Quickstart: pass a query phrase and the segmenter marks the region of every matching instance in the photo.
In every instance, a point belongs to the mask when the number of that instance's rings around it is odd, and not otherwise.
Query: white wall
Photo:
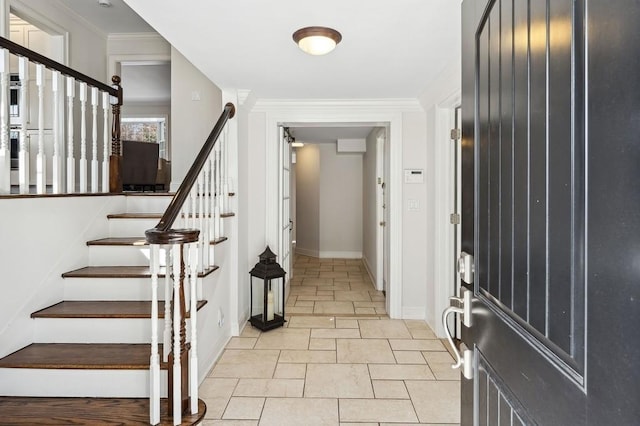
[[[320,257],[320,183],[321,157],[319,145],[311,144],[306,144],[301,148],[296,148],[296,187],[297,191],[296,204],[297,227],[296,236],[296,249],[298,253],[316,257]]]
[[[196,156],[214,126],[222,111],[222,91],[197,69],[179,52],[175,48],[171,48],[171,122],[172,126],[170,130],[172,145],[172,176],[171,189],[176,190],[186,175]],[[196,97],[200,100],[192,100]]]
[[[88,265],[88,252],[86,241],[108,235],[108,225],[106,214],[125,210],[125,196],[102,196],[97,197],[61,197],[0,199],[0,233],[6,243],[0,246],[0,268],[4,277],[0,282],[2,296],[0,300],[0,357],[12,352],[32,342],[34,328],[30,313],[63,300],[63,284],[62,273]]]
[[[362,258],[362,194],[363,190],[362,177],[362,154],[356,153],[336,153],[336,144],[319,144],[320,158],[319,243],[320,257],[353,258]]]
[[[377,139],[379,132],[385,130],[382,128],[374,128],[369,134],[366,139],[366,151],[363,155],[363,201],[362,234],[363,260],[375,284],[377,277],[377,237],[378,224],[376,218],[376,212],[377,206],[376,202],[377,184]]]

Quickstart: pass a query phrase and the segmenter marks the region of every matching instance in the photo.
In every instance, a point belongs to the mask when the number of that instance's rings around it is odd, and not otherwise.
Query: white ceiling
[[[415,98],[452,62],[460,60],[460,0],[325,0],[314,2],[306,0],[279,0],[275,2],[260,0],[193,0],[186,2],[171,0],[125,0],[128,4],[206,75],[221,88],[247,89],[257,98],[290,98],[295,99],[318,98]],[[341,32],[344,39],[333,53],[319,57],[309,56],[298,49],[291,37],[294,30],[311,25],[331,26]],[[87,0],[60,0],[70,4],[91,3]]]
[[[130,33],[153,32],[156,31],[137,14],[122,0],[111,0],[112,7],[103,7],[98,4],[97,0],[56,0],[61,4],[74,12],[96,27],[105,34],[116,33]]]
[[[358,127],[344,126],[328,127],[290,127],[290,133],[298,142],[311,143],[335,143],[339,139],[365,139],[374,128],[370,126],[356,126]]]

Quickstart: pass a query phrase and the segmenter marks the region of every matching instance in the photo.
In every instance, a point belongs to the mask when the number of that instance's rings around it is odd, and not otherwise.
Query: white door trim
[[[376,202],[375,204],[376,212],[376,289],[380,291],[384,290],[384,237],[385,227],[379,224],[384,221],[384,191],[382,187],[386,179],[384,172],[384,146],[386,143],[386,129],[382,129],[376,137],[376,179],[381,179],[382,182],[376,180]]]
[[[356,123],[377,126],[389,126],[390,174],[387,179],[390,198],[388,231],[390,235],[390,249],[388,255],[390,259],[390,280],[387,298],[389,307],[388,311],[390,318],[402,318],[402,312],[402,189],[402,112],[423,112],[418,100],[372,100],[368,101],[348,100],[258,100],[251,112],[264,112],[266,116],[266,174],[265,178],[266,194],[266,210],[265,215],[266,243],[275,247],[278,241],[277,231],[278,205],[278,124],[317,125]]]
[[[454,279],[453,270],[454,258],[453,251],[454,245],[453,238],[453,228],[449,221],[453,202],[453,157],[451,147],[450,131],[454,125],[453,116],[455,108],[460,104],[460,92],[456,92],[437,105],[435,111],[435,144],[434,157],[435,171],[435,213],[434,224],[435,228],[434,239],[435,254],[434,265],[434,280],[435,286],[433,306],[435,330],[437,337],[445,337],[444,330],[440,317],[442,313],[449,305],[449,297],[453,295],[450,290]]]

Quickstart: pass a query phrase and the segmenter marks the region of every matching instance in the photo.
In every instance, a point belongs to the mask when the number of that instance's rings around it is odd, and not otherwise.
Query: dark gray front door
[[[470,288],[474,293],[472,327],[462,327],[462,341],[473,351],[474,379],[462,379],[462,425],[639,425],[640,421],[640,35],[640,3],[636,0],[463,0],[463,199],[462,250],[475,256],[475,276]]]

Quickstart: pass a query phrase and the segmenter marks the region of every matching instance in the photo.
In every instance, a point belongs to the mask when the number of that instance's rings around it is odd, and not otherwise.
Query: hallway
[[[263,333],[247,325],[239,337],[232,338],[220,359],[200,388],[200,397],[208,404],[204,425],[273,426],[425,424],[432,425],[459,423],[459,372],[450,368],[453,359],[423,320],[391,320],[386,316],[383,293],[375,291],[361,260],[325,259],[296,256],[290,294],[286,309],[288,320],[284,327]]]

